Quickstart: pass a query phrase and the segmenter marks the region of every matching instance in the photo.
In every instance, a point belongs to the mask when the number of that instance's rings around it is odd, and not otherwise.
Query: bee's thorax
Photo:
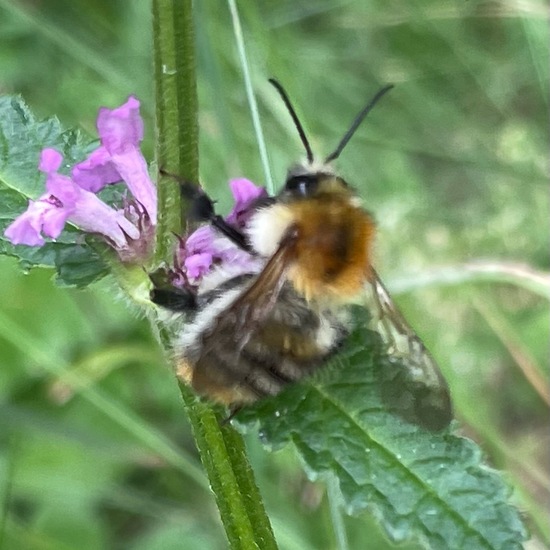
[[[333,190],[326,192],[320,191],[312,197],[278,202],[256,213],[250,222],[249,241],[260,256],[269,257],[274,254],[284,236],[292,227],[297,231],[295,259],[289,270],[288,278],[299,294],[310,300],[349,302],[360,292],[369,275],[370,253],[375,229],[373,220],[358,204],[358,198],[344,189],[340,193]],[[336,185],[328,181],[326,185]]]

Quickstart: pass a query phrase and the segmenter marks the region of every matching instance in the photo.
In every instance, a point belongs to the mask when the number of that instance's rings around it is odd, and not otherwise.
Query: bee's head
[[[310,198],[324,194],[333,194],[338,193],[349,194],[350,190],[345,180],[341,177],[337,176],[330,166],[326,164],[316,165],[312,163],[297,164],[289,170],[285,184],[279,196],[284,199],[299,199]]]
[[[279,82],[273,79],[269,79],[270,83],[277,89],[291,116],[306,151],[307,161],[292,168],[288,174],[285,185],[279,196],[285,198],[306,198],[325,193],[341,193],[350,194],[347,183],[335,174],[330,165],[333,160],[337,159],[361,123],[380,98],[394,86],[387,85],[380,89],[355,118],[352,124],[333,152],[327,156],[323,163],[316,162],[310,145],[302,125],[291,103],[287,93]]]

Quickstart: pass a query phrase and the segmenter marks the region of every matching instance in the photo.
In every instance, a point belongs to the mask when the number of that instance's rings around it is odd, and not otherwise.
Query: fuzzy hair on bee
[[[355,191],[330,165],[340,154],[362,121],[377,102],[392,86],[383,87],[357,116],[335,150],[321,163],[316,162],[304,131],[285,91],[277,81],[270,80],[281,96],[294,122],[306,151],[306,161],[291,168],[280,194],[253,205],[246,227],[240,232],[214,213],[213,202],[200,190],[195,197],[204,221],[210,222],[220,234],[258,260],[255,270],[243,270],[231,265],[218,265],[205,274],[196,293],[153,289],[152,301],[185,315],[187,321],[173,342],[173,352],[178,376],[197,392],[234,410],[263,398],[278,394],[290,383],[300,380],[325,364],[343,345],[351,329],[350,305],[361,303],[369,288],[378,331],[395,354],[406,357],[414,384],[407,390],[417,402],[417,422],[433,430],[445,427],[452,418],[450,398],[446,384],[431,356],[397,309],[372,266],[372,248],[376,231],[374,220]]]

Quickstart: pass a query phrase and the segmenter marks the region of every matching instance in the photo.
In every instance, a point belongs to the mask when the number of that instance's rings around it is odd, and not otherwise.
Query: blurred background
[[[332,151],[357,112],[382,84],[393,81],[397,87],[374,109],[341,156],[337,169],[359,190],[378,221],[377,267],[408,319],[436,357],[452,389],[461,432],[479,442],[492,466],[503,470],[532,533],[528,549],[548,548],[550,530],[546,516],[550,493],[548,365],[549,294],[548,123],[548,7],[543,0],[473,1],[284,0],[238,3],[274,179],[281,184],[289,165],[304,154],[285,108],[266,78],[275,76],[285,85],[320,157]],[[109,280],[82,291],[55,287],[52,272],[37,270],[24,274],[12,258],[0,258],[0,549],[221,549],[227,547],[214,502],[201,470],[175,382],[146,321],[122,300],[114,300]],[[140,0],[0,0],[0,94],[21,94],[39,117],[58,116],[67,127],[78,126],[93,135],[98,106],[119,106],[130,93],[140,97],[146,125],[146,154],[151,161],[154,138],[150,1]],[[226,181],[239,175],[265,183],[246,99],[229,10],[224,1],[204,0],[195,3],[199,74],[201,180],[223,209],[230,205]],[[307,481],[291,448],[268,455],[252,434],[246,440],[281,550],[335,549],[324,485]],[[371,518],[346,518],[350,548],[391,548]],[[77,388],[68,383],[65,371],[77,375]]]

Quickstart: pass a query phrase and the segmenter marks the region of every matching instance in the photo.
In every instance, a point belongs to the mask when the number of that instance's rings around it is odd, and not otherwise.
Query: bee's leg
[[[175,312],[194,312],[197,308],[197,301],[196,296],[194,293],[181,289],[173,288],[171,289],[155,288],[150,292],[150,298],[152,302],[162,307]]]
[[[253,250],[247,241],[245,235],[231,226],[219,215],[213,215],[209,220],[212,226],[240,248],[245,251],[254,254]]]
[[[242,410],[243,406],[241,405],[236,405],[238,406],[234,406],[229,409],[229,415],[220,421],[220,426],[224,426],[230,423],[231,420]]]
[[[223,217],[215,213],[214,202],[210,197],[201,190],[195,189],[195,195],[192,199],[191,212],[190,211],[191,218],[200,221],[208,221],[216,229],[240,248],[252,254],[252,250],[246,239],[245,235],[227,223]]]
[[[186,199],[191,201],[190,213],[189,214],[190,218],[195,221],[203,221],[211,223],[216,229],[240,248],[251,253],[253,252],[244,234],[228,224],[221,216],[216,214],[214,205],[215,203],[204,191],[200,186],[160,169],[161,174],[167,175],[177,180],[180,186],[182,196]]]

